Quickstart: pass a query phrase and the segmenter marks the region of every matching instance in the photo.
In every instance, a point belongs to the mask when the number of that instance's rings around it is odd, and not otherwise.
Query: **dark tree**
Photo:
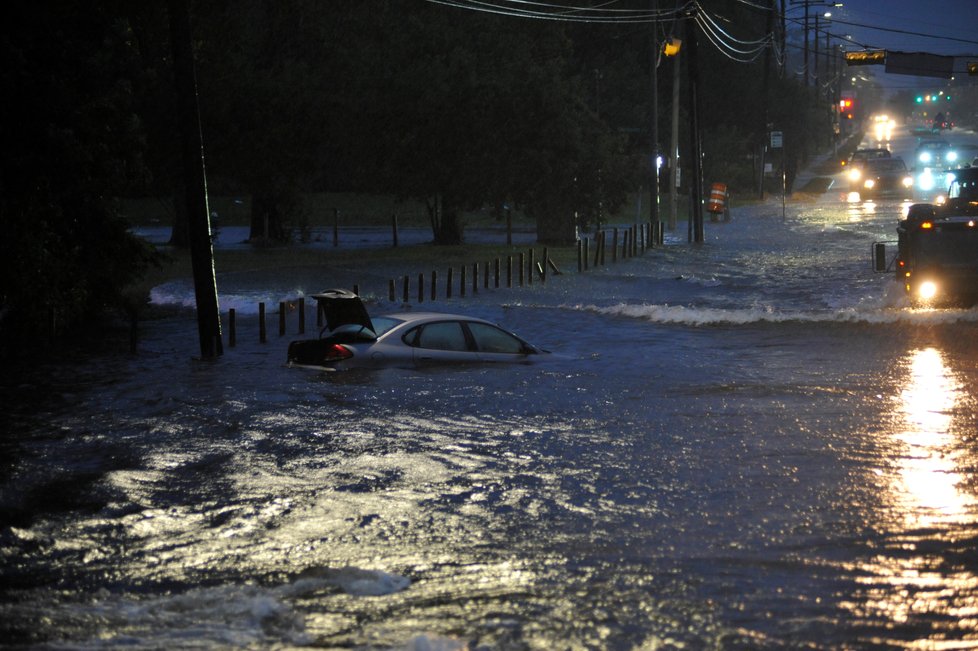
[[[109,307],[124,305],[124,288],[154,260],[153,250],[128,233],[128,226],[115,209],[114,198],[146,182],[141,123],[133,108],[133,80],[141,70],[129,21],[109,7],[55,2],[8,7],[0,50],[0,88],[4,99],[0,115],[4,153],[0,178],[0,335],[6,352],[14,351],[18,341],[44,334],[56,335]]]

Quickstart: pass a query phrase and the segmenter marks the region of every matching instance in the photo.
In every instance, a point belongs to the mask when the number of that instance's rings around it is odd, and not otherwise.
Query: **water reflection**
[[[954,562],[970,544],[964,532],[975,529],[975,496],[968,491],[964,467],[969,463],[960,418],[970,400],[964,382],[948,367],[946,357],[936,348],[924,348],[910,352],[902,366],[906,371],[893,420],[896,424],[890,440],[894,470],[890,475],[891,519],[884,523],[884,541],[872,558],[851,568],[863,588],[860,600],[844,604],[851,613],[864,622],[885,622],[886,637],[903,640],[899,645],[908,648],[963,648],[953,641],[972,640],[967,646],[971,649],[978,612],[978,576],[967,566]],[[946,640],[946,644],[934,645],[937,639]]]
[[[905,525],[913,527],[930,527],[941,523],[960,522],[976,499],[961,489],[964,479],[957,466],[959,442],[953,431],[953,415],[959,402],[964,402],[962,385],[947,367],[941,353],[932,347],[911,352],[907,383],[901,394],[900,406],[906,428],[894,435],[900,445],[898,475],[900,482],[894,489],[906,518]]]

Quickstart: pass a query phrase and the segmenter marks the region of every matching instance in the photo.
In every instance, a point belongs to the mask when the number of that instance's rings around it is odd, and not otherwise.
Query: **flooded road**
[[[215,362],[198,362],[195,323],[189,315],[144,324],[139,353],[71,360],[3,384],[7,421],[0,489],[0,637],[5,647],[78,648],[583,649],[974,648],[978,637],[978,310],[910,310],[890,276],[871,272],[871,242],[893,238],[901,202],[847,203],[833,190],[816,201],[791,203],[783,220],[780,201],[739,209],[730,223],[707,224],[707,243],[697,247],[678,241],[634,259],[524,287],[426,303],[424,307],[488,317],[558,356],[535,365],[324,374],[283,367],[289,335],[260,345],[248,301],[364,282],[341,269],[331,278],[218,276],[219,289],[239,302],[238,344]],[[366,296],[371,311],[389,309],[380,281]],[[162,289],[157,300],[181,300],[179,284]]]

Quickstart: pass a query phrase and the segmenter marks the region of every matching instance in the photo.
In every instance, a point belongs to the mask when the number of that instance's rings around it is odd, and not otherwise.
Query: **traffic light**
[[[855,100],[851,98],[844,98],[839,100],[839,110],[841,115],[847,119],[853,119],[853,113],[855,110]]]

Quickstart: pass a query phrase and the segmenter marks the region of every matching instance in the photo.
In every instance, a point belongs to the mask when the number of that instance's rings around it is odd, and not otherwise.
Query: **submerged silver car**
[[[298,340],[290,343],[287,355],[288,365],[328,370],[380,367],[413,367],[459,363],[525,363],[534,361],[549,353],[494,324],[479,318],[454,314],[427,312],[389,314],[371,318],[357,295],[346,290],[336,289],[313,295],[325,313],[326,323],[318,339]]]

